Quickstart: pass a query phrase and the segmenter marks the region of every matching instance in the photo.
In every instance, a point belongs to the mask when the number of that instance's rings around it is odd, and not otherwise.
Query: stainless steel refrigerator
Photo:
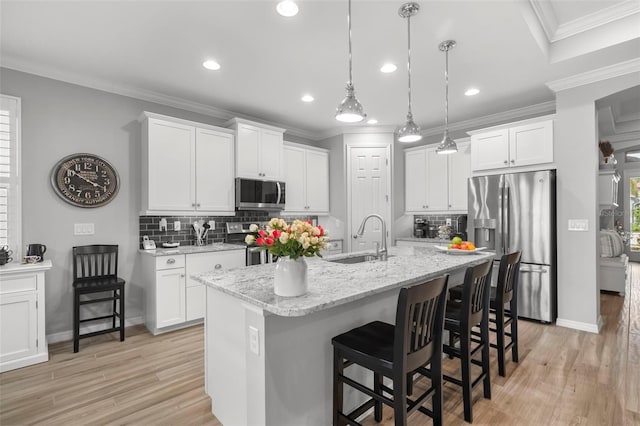
[[[493,275],[497,277],[499,258],[506,253],[521,250],[522,254],[518,290],[518,316],[546,322],[555,322],[557,312],[556,293],[556,191],[554,170],[471,177],[468,183],[468,237],[479,247],[487,246],[496,252]]]

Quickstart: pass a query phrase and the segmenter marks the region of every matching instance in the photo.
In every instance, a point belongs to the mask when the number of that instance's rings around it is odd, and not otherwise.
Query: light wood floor
[[[198,326],[154,337],[141,326],[128,328],[125,342],[120,343],[115,335],[104,335],[81,341],[79,353],[73,354],[71,341],[50,345],[50,362],[0,374],[0,425],[44,424],[49,425],[92,424],[132,424],[159,425],[220,424],[210,412],[210,401],[204,391],[203,328]],[[520,320],[520,363],[507,362],[507,378],[498,377],[495,350],[491,351],[492,400],[482,399],[482,385],[474,390],[474,425],[640,425],[640,264],[634,264],[626,299],[610,294],[601,294],[601,311],[605,321],[604,332],[598,335]],[[450,384],[445,384],[445,425],[464,425],[460,389]],[[415,412],[409,419],[409,425],[431,424],[430,418]],[[443,366],[449,373],[458,374],[457,360],[446,359]],[[386,410],[382,425],[393,425],[391,412]],[[376,424],[371,416],[364,421],[368,425]]]

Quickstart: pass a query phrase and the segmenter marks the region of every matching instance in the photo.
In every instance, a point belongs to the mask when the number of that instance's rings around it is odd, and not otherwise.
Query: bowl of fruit
[[[475,253],[486,249],[486,247],[476,247],[474,243],[469,241],[465,241],[458,237],[454,237],[451,241],[447,246],[435,246],[436,249],[446,252],[450,254],[460,254],[462,255]]]

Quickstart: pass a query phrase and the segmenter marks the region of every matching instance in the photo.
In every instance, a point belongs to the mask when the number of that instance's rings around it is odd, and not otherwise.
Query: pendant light
[[[448,52],[456,46],[456,42],[453,40],[447,40],[439,44],[439,50],[445,52],[445,122],[444,135],[442,140],[436,149],[437,154],[451,154],[457,152],[457,144],[448,136]]]
[[[397,130],[398,142],[415,142],[421,140],[422,138],[420,127],[414,122],[411,107],[411,75],[410,22],[410,18],[419,11],[419,4],[411,2],[401,6],[398,12],[401,17],[407,18],[408,48],[408,111],[405,124]]]
[[[349,59],[349,81],[347,82],[346,89],[347,93],[346,96],[339,105],[336,110],[335,118],[339,121],[344,122],[351,123],[363,121],[366,116],[362,105],[355,96],[355,92],[352,79],[352,54],[351,31],[351,0],[348,0],[348,37]]]

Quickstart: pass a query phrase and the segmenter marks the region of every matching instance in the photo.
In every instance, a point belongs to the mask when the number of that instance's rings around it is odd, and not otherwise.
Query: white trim
[[[312,145],[308,145],[300,143],[288,141],[283,141],[284,146],[294,148],[314,151],[329,154],[330,150],[324,148],[318,147]]]
[[[597,69],[574,75],[569,77],[545,83],[552,91],[557,92],[578,87],[629,74],[640,72],[640,58],[635,58],[630,60]]]
[[[556,321],[556,325],[562,327],[599,334],[599,329],[600,331],[602,320],[600,316],[597,324],[587,323],[570,320],[566,319],[558,318]]]
[[[528,0],[550,44],[597,28],[624,18],[631,16],[640,12],[640,4],[635,0],[628,0],[580,17],[570,21],[560,24],[558,23],[556,14],[551,3],[547,0]]]
[[[76,85],[159,104],[198,113],[225,120],[237,117],[279,127],[284,127],[281,123],[266,122],[262,119],[248,115],[227,110],[173,96],[166,95],[161,93],[120,84],[106,80],[93,78],[49,68],[44,69],[26,62],[9,57],[3,57],[2,67],[57,80]],[[285,125],[287,134],[315,140],[318,133]]]
[[[73,330],[66,330],[68,331],[56,332],[58,333],[47,334],[47,343],[50,344],[67,341],[73,341]],[[125,319],[125,328],[135,325],[145,324],[144,316],[140,316],[128,319]],[[104,328],[104,326],[98,325],[90,325],[81,327],[81,332],[92,332],[97,331]]]
[[[22,232],[23,223],[22,218],[22,183],[21,162],[22,158],[21,153],[21,138],[22,132],[21,127],[22,123],[21,118],[21,98],[0,93],[0,97],[9,100],[15,101],[16,103],[15,119],[16,135],[15,145],[13,149],[16,155],[15,157],[16,161],[15,168],[16,172],[15,181],[15,188],[16,196],[12,198],[15,205],[15,213],[17,218],[15,233],[15,241],[16,247],[13,247],[14,254],[13,255],[14,259],[22,259],[23,255]],[[7,214],[11,214],[10,210]]]
[[[212,125],[204,123],[187,120],[146,111],[143,111],[138,118],[138,121],[142,123],[149,118],[172,122],[214,131],[232,135],[235,135],[235,131],[224,127]]]
[[[467,132],[467,134],[472,135],[493,131],[510,127],[538,123],[545,121],[551,121],[555,119],[555,115],[550,115],[542,116],[520,121],[507,123],[502,124],[486,128],[478,129],[471,131]]]

